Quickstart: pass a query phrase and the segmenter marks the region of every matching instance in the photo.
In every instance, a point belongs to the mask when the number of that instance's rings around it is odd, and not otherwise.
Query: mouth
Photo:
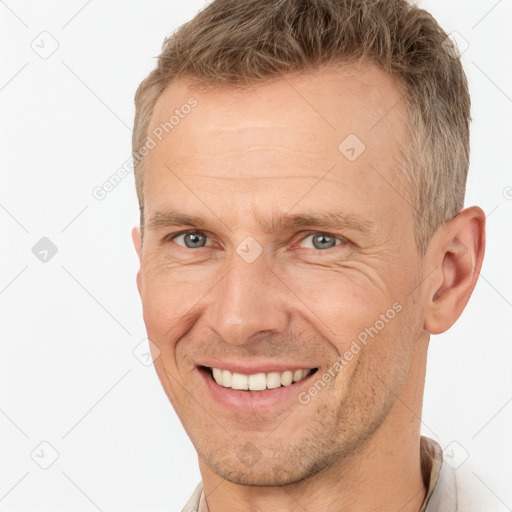
[[[246,415],[254,420],[254,414],[263,415],[268,421],[272,416],[277,418],[284,414],[288,414],[289,409],[301,404],[299,397],[301,392],[311,384],[315,373],[319,372],[319,367],[301,367],[300,363],[296,365],[288,365],[281,363],[253,362],[249,365],[234,361],[230,364],[226,362],[205,361],[196,366],[197,373],[200,378],[201,386],[198,397],[211,399],[216,405],[216,414],[226,413],[231,421],[233,412]]]
[[[246,374],[234,372],[224,369],[203,366],[199,369],[207,374],[217,385],[234,390],[250,392],[260,392],[268,390],[275,390],[286,387],[291,387],[317,372],[318,368],[307,368],[281,371],[259,372],[251,374]]]

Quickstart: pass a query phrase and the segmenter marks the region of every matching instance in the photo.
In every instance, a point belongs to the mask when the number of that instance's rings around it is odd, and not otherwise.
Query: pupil
[[[187,234],[185,237],[185,244],[189,247],[202,247],[204,244],[205,240],[203,235],[196,233],[190,233],[192,234]]]
[[[334,246],[335,244],[335,239],[332,237],[324,235],[316,235],[313,239],[313,245],[318,249],[329,248]]]

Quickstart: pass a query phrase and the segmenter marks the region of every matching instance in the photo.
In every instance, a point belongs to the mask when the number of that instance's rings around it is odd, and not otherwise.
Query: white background
[[[2,60],[0,81],[2,164],[0,207],[2,238],[0,290],[1,324],[0,393],[1,464],[0,469],[0,511],[179,511],[200,479],[194,450],[161,389],[153,368],[144,366],[132,352],[146,336],[135,281],[137,262],[129,232],[139,219],[133,176],[129,174],[102,202],[93,197],[92,190],[106,181],[130,156],[134,89],[153,67],[164,37],[206,5],[204,0],[127,2],[119,1],[20,2],[0,1]],[[424,433],[438,440],[454,458],[472,468],[476,486],[499,506],[511,508],[512,345],[511,218],[512,69],[510,65],[512,4],[510,0],[460,1],[429,0],[420,4],[432,13],[447,32],[457,31],[470,45],[462,55],[472,94],[472,157],[466,205],[479,204],[488,216],[488,247],[480,281],[465,313],[448,333],[432,338],[424,406]],[[59,251],[45,264],[31,250],[42,237],[48,237]],[[58,44],[56,51],[44,60],[32,49],[44,54]],[[38,466],[51,463],[54,449],[59,457],[47,470]]]

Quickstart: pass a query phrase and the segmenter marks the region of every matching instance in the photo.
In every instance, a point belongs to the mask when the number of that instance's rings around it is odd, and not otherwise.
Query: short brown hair
[[[420,254],[424,254],[432,235],[440,225],[457,214],[463,208],[469,159],[470,101],[466,77],[461,64],[447,35],[430,14],[405,0],[215,0],[192,19],[166,38],[156,68],[140,83],[135,96],[135,118],[132,144],[137,192],[141,213],[141,227],[144,222],[143,174],[144,160],[139,153],[146,142],[149,125],[155,103],[166,87],[177,78],[190,78],[206,86],[245,86],[264,82],[288,73],[314,71],[326,65],[341,65],[356,61],[374,63],[390,75],[403,94],[407,108],[409,134],[407,146],[402,151],[400,166],[409,184],[408,193],[415,210],[416,242]]]

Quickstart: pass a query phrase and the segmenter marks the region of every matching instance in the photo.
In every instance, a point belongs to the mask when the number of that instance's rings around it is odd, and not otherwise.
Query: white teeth
[[[248,382],[248,386],[250,390],[262,390],[266,389],[267,383],[267,379],[265,373],[257,373],[259,374],[254,374],[249,376]]]
[[[216,382],[221,383],[222,381],[222,375],[223,371],[219,369],[215,368],[212,369],[212,370],[214,378]]]
[[[223,370],[222,373],[222,379],[220,383],[225,387],[231,387],[232,381],[232,373],[228,370]]]
[[[293,373],[295,372],[289,371],[284,371],[280,376],[281,384],[282,386],[286,386],[290,385],[293,381]]]
[[[280,373],[276,372],[271,372],[267,374],[267,388],[270,389],[274,389],[280,387],[281,385]]]
[[[248,376],[243,374],[235,373],[232,374],[231,388],[234,389],[243,390],[247,390],[248,388]]]
[[[303,370],[296,370],[294,373],[293,378],[293,382],[296,382],[302,380],[303,376]]]
[[[238,390],[244,390],[259,391],[267,389],[275,389],[284,386],[288,386],[303,379],[312,372],[308,369],[303,369],[292,371],[260,373],[249,375],[231,372],[232,371],[212,368],[213,377],[217,384],[230,388]]]

